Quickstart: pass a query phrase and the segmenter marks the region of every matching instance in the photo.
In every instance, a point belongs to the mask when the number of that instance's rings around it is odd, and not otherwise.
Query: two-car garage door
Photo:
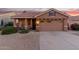
[[[51,22],[40,22],[40,31],[62,31],[63,29],[63,24],[62,20],[55,20]]]

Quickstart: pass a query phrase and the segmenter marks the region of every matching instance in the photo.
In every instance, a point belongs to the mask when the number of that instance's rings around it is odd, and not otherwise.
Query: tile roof
[[[32,11],[25,11],[27,12],[22,12],[18,14],[17,15],[12,17],[13,18],[34,18],[34,16],[35,16],[41,13],[42,12]]]
[[[13,11],[0,11],[0,15],[7,13],[11,13]]]
[[[51,10],[55,11],[65,16],[69,16],[68,15],[60,11],[53,8],[48,9],[50,10],[42,11],[24,11],[20,13],[15,16],[11,17],[14,18],[32,18],[37,17]]]

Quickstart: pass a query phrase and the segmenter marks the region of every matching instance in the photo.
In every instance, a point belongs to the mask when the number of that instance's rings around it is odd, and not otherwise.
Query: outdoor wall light
[[[36,24],[39,25],[40,21],[36,21]]]

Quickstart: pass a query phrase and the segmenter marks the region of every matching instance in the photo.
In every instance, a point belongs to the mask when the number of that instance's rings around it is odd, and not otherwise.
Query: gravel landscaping
[[[23,50],[21,49],[26,50],[38,50],[39,48],[39,32],[28,32],[30,33],[22,34],[19,33],[7,35],[0,35],[0,49],[2,50],[6,49],[4,50]]]

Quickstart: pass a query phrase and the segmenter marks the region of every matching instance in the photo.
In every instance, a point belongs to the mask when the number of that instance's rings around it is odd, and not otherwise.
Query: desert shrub
[[[31,30],[26,29],[23,29],[19,30],[19,33],[27,33]]]
[[[71,28],[73,30],[79,30],[79,24],[75,24],[77,23],[73,24],[72,23]]]
[[[4,27],[1,31],[1,33],[2,35],[15,33],[17,32],[16,28],[15,28],[11,26],[6,26],[8,27]]]
[[[7,22],[9,23],[5,24],[5,28],[7,26],[13,26],[13,22]]]

